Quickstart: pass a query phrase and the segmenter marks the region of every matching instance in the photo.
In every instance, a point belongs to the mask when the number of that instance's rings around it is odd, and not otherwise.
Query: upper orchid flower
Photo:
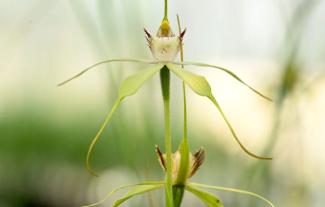
[[[110,121],[112,116],[124,98],[128,96],[134,95],[145,82],[162,69],[166,68],[182,80],[198,95],[207,97],[217,108],[239,146],[248,154],[253,157],[260,159],[273,159],[271,158],[258,156],[251,152],[242,144],[219,104],[212,93],[210,85],[204,77],[183,69],[179,66],[192,65],[217,69],[225,72],[236,80],[243,84],[257,94],[270,101],[272,100],[261,93],[245,82],[233,72],[225,68],[210,64],[187,61],[178,62],[174,60],[180,49],[185,32],[185,29],[179,36],[175,36],[172,31],[167,20],[164,19],[159,28],[156,36],[151,35],[146,29],[145,32],[149,47],[155,60],[145,60],[130,58],[122,58],[105,60],[92,65],[88,67],[69,79],[58,84],[59,87],[78,77],[97,66],[103,64],[113,62],[136,62],[149,64],[150,66],[130,76],[125,80],[123,81],[119,90],[118,96],[112,108],[106,117],[101,127],[90,145],[88,152],[86,164],[87,168],[92,174],[96,175],[95,171],[90,166],[90,160],[93,148],[98,139],[106,126]]]

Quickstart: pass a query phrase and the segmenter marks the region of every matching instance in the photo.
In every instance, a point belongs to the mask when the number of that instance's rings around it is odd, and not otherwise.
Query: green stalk
[[[170,123],[170,73],[167,67],[165,65],[161,71],[160,70],[160,75],[162,91],[164,107],[165,130],[165,140],[166,162],[166,170],[167,168],[166,181],[165,193],[166,199],[166,206],[169,207],[174,207],[173,203],[172,182],[172,161],[171,157],[172,151],[171,132]]]
[[[168,0],[164,0],[164,20],[168,20]]]
[[[187,109],[186,96],[186,92],[185,83],[183,80],[182,84],[183,96],[183,104],[184,126],[184,139],[187,139]],[[180,47],[180,58],[181,62],[184,62],[184,54],[183,45],[181,42]],[[177,13],[177,20],[179,33],[180,35],[182,31],[180,23],[179,15]],[[180,66],[184,69],[184,65]]]
[[[173,199],[174,207],[180,207],[180,205],[181,205],[184,193],[184,190],[185,186],[183,185],[173,185]]]

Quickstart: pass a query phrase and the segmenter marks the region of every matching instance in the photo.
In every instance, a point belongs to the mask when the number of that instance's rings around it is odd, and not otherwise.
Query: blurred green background
[[[158,76],[147,82],[138,94],[127,99],[118,110],[95,149],[93,164],[101,175],[96,179],[87,173],[84,164],[87,149],[116,96],[118,86],[124,78],[141,68],[142,64],[116,63],[99,67],[67,85],[59,88],[56,84],[97,61],[117,57],[152,58],[145,42],[143,28],[155,34],[162,17],[163,9],[163,0],[117,0],[77,1],[25,0],[18,1],[0,0],[0,194],[0,207],[39,207],[78,206],[96,201],[112,189],[122,184],[135,183],[143,180],[164,179],[154,151],[154,145],[158,143],[163,149],[163,116],[162,101]],[[243,153],[234,141],[216,109],[204,98],[188,92],[189,124],[189,137],[192,152],[202,146],[206,149],[207,160],[192,180],[201,183],[246,189],[264,195],[280,207],[325,207],[325,134],[323,129],[325,121],[325,2],[321,0],[241,0],[170,1],[169,17],[175,32],[177,32],[176,14],[180,14],[182,26],[188,28],[184,41],[185,59],[217,64],[231,69],[246,81],[275,99],[274,103],[266,102],[223,73],[203,68],[187,67],[191,70],[206,76],[213,88],[214,93],[245,144],[249,149],[260,154],[273,156],[273,162],[254,160]],[[182,136],[182,105],[181,82],[173,77],[172,82],[172,126],[175,151]],[[256,199],[231,193],[215,192],[228,207],[261,207],[266,205]],[[163,206],[163,192],[159,191],[147,196],[133,199],[123,206]],[[183,206],[203,206],[197,198],[186,194]]]

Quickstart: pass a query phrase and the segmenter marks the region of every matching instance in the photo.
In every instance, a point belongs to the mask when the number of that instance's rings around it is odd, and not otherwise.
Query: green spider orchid
[[[259,159],[269,160],[273,158],[259,156],[251,152],[242,144],[219,104],[213,95],[209,84],[203,76],[197,75],[184,69],[184,66],[190,65],[221,70],[231,76],[257,94],[270,101],[272,100],[256,90],[231,71],[225,68],[214,65],[189,61],[183,61],[183,39],[186,30],[181,30],[178,16],[177,15],[178,22],[179,34],[177,37],[171,30],[167,16],[167,0],[164,0],[165,4],[164,17],[158,30],[155,36],[151,35],[146,29],[144,29],[148,45],[155,60],[145,60],[130,58],[123,58],[104,60],[88,67],[69,79],[59,84],[61,86],[74,79],[79,77],[88,71],[102,64],[114,62],[125,62],[144,63],[149,65],[149,66],[130,76],[123,81],[119,89],[117,98],[96,135],[93,139],[88,150],[86,160],[86,167],[91,174],[97,175],[90,164],[92,156],[93,149],[100,136],[105,128],[109,123],[114,113],[125,98],[135,94],[145,82],[159,72],[160,76],[163,100],[164,104],[165,146],[165,155],[157,147],[156,149],[160,162],[166,173],[166,177],[165,181],[157,181],[143,182],[139,184],[123,186],[115,189],[99,202],[87,206],[95,206],[102,203],[113,194],[123,189],[132,188],[127,194],[114,202],[113,207],[118,206],[127,200],[137,195],[161,188],[165,188],[166,207],[180,207],[182,200],[184,191],[189,191],[198,197],[209,207],[223,207],[222,203],[217,197],[210,193],[202,190],[204,188],[228,191],[251,195],[259,198],[265,201],[273,207],[275,206],[269,201],[257,194],[242,190],[193,183],[189,183],[188,179],[196,172],[203,162],[204,158],[204,151],[200,150],[194,154],[190,153],[187,135],[187,125],[185,85],[189,86],[198,95],[207,97],[217,108],[239,146],[249,155]],[[170,119],[170,72],[182,80],[183,84],[184,114],[184,136],[177,152],[172,155],[172,149]],[[174,60],[180,52],[180,62]]]
[[[96,175],[95,171],[90,166],[91,155],[95,144],[99,138],[107,124],[109,123],[114,113],[122,101],[128,96],[134,95],[146,81],[160,71],[172,72],[174,74],[188,85],[198,95],[207,97],[216,107],[219,112],[226,123],[236,141],[243,150],[249,155],[259,159],[269,160],[273,158],[259,156],[249,151],[240,141],[236,133],[215,97],[213,96],[210,85],[204,77],[183,69],[179,66],[192,65],[202,67],[207,67],[220,70],[226,73],[262,97],[270,101],[272,100],[264,95],[242,80],[241,78],[231,71],[225,68],[219,66],[203,63],[188,61],[183,61],[179,62],[174,60],[179,52],[185,32],[185,30],[178,36],[174,35],[170,28],[168,20],[164,19],[161,24],[156,36],[152,36],[149,32],[145,30],[147,40],[150,49],[155,60],[145,60],[129,58],[110,59],[99,62],[83,70],[79,73],[65,81],[57,85],[61,86],[78,77],[90,70],[102,64],[114,62],[125,62],[146,63],[150,66],[135,73],[123,81],[120,87],[117,98],[112,108],[106,117],[103,123],[95,137],[91,143],[88,151],[86,165],[88,170],[94,175]]]
[[[203,149],[198,150],[195,154],[189,153],[188,149],[185,149],[187,145],[183,142],[180,146],[177,152],[174,153],[172,157],[173,163],[173,189],[174,197],[178,197],[180,199],[174,202],[174,206],[180,206],[181,201],[183,196],[184,190],[193,194],[199,198],[206,206],[211,207],[223,207],[223,204],[219,198],[213,194],[202,189],[216,190],[239,193],[255,197],[267,203],[270,207],[275,207],[274,204],[265,198],[255,193],[248,191],[239,189],[208,185],[201,184],[188,182],[188,179],[196,173],[203,162],[205,154]],[[128,200],[136,196],[152,191],[164,188],[166,182],[162,181],[146,181],[138,184],[122,186],[115,189],[108,193],[104,198],[97,202],[92,204],[83,206],[84,207],[89,207],[96,206],[102,204],[113,195],[118,192],[125,189],[130,189],[126,194],[114,201],[112,207],[116,207],[119,206]],[[163,169],[166,170],[166,163],[165,156],[156,145],[156,152],[158,156],[159,161]],[[190,155],[190,159],[184,162],[184,159],[182,159],[184,155]],[[182,193],[182,196],[176,196],[177,193]]]

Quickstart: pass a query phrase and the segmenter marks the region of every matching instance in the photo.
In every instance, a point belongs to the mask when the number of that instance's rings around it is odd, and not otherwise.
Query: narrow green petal
[[[119,59],[112,59],[106,60],[99,62],[96,63],[82,70],[82,71],[68,79],[58,84],[57,86],[61,86],[64,85],[69,82],[77,78],[85,73],[90,70],[100,65],[113,62],[130,62],[145,63],[150,64],[155,63],[155,62],[147,60],[136,59],[128,58],[123,58]]]
[[[117,207],[119,206],[126,201],[131,198],[135,196],[140,195],[147,192],[161,188],[165,185],[162,184],[157,184],[153,185],[139,185],[134,188],[123,197],[115,201],[112,207]]]
[[[233,72],[226,68],[214,65],[202,63],[196,62],[173,62],[173,64],[182,65],[193,65],[201,67],[207,67],[211,68],[218,69],[225,72],[247,87],[255,93],[265,99],[269,101],[273,101],[272,99],[265,95],[260,92],[253,87],[249,85],[249,84],[245,82],[237,75]]]
[[[275,207],[275,206],[272,202],[265,198],[255,193],[249,191],[238,189],[233,188],[229,188],[217,186],[206,185],[197,183],[190,183],[189,186],[192,186],[204,188],[217,190],[224,191],[233,192],[243,194],[249,195],[260,199],[264,201],[270,205],[271,207]]]
[[[208,97],[213,103],[216,107],[222,116],[234,138],[239,145],[243,150],[245,152],[249,155],[258,159],[269,160],[273,158],[258,156],[251,152],[242,144],[225,114],[217,101],[213,95],[211,91],[211,87],[207,81],[203,76],[197,75],[188,71],[186,71],[182,69],[178,66],[173,64],[167,64],[167,67],[175,74],[181,79],[195,92],[199,95]]]
[[[105,128],[110,121],[114,113],[120,104],[121,103],[121,99],[117,99],[114,104],[112,108],[108,114],[106,115],[105,119],[96,135],[95,136],[92,140],[90,146],[89,146],[86,158],[86,167],[87,169],[92,175],[97,176],[98,176],[96,172],[92,168],[90,163],[91,161],[93,149],[95,145],[100,137]]]
[[[226,123],[232,135],[243,151],[249,155],[255,158],[263,160],[272,160],[272,158],[270,157],[263,157],[255,154],[251,152],[243,145],[235,131],[227,117],[223,111],[221,107],[217,101],[214,96],[209,97],[209,98],[213,103],[216,107],[217,109],[220,113],[222,117]]]
[[[136,185],[124,185],[126,186],[122,186],[114,189],[105,195],[102,199],[95,203],[87,205],[81,206],[84,207],[91,207],[99,205],[105,202],[106,200],[119,191],[123,189],[129,188],[134,186]]]
[[[123,99],[128,96],[130,96],[136,93],[143,84],[151,77],[160,70],[163,66],[162,64],[155,64],[145,69],[140,71],[124,80],[120,88],[118,97],[109,113],[107,115],[104,121],[96,135],[93,139],[88,150],[86,161],[86,167],[91,174],[97,176],[96,172],[93,170],[90,164],[92,153],[94,147],[101,135],[103,131],[112,118],[112,116],[120,104]]]
[[[214,195],[210,193],[197,188],[195,186],[191,185],[187,185],[186,188],[186,190],[192,193],[198,197],[209,207],[223,207],[223,205],[219,199]]]

